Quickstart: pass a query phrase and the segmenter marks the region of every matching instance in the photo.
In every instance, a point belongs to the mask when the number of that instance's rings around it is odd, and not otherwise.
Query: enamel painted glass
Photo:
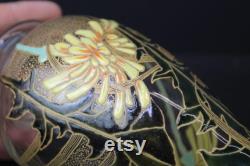
[[[1,73],[1,82],[3,86],[1,93],[1,105],[10,104],[1,114],[1,136],[10,155],[21,165],[46,165],[50,166],[67,165],[108,166],[112,165],[123,166],[144,166],[177,165],[191,166],[200,165],[250,165],[250,134],[248,129],[235,120],[226,107],[208,93],[206,85],[178,61],[167,51],[139,33],[112,20],[87,17],[74,17],[66,17],[40,24],[15,43],[14,49],[5,61]],[[110,151],[105,149],[105,143],[109,140],[114,141],[115,147],[118,140],[147,141],[140,154],[137,144],[128,144],[124,141],[120,143],[121,148]],[[27,130],[27,141],[23,143],[16,143],[8,131],[13,127],[19,130]],[[11,102],[4,102],[7,96]],[[130,147],[130,151],[125,151]]]

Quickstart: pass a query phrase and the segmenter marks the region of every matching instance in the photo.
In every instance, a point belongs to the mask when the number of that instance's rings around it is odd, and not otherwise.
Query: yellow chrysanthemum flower
[[[131,93],[131,89],[121,86],[129,80],[135,80],[135,84],[134,85],[139,102],[142,109],[148,108],[150,104],[150,97],[148,89],[142,80],[135,79],[139,76],[140,72],[144,72],[145,68],[142,64],[137,63],[127,59],[126,57],[132,56],[132,57],[136,56],[136,51],[137,49],[135,44],[127,38],[115,32],[118,25],[116,22],[102,19],[99,21],[88,21],[89,29],[82,29],[78,30],[73,34],[67,34],[64,36],[65,42],[57,43],[48,47],[51,54],[56,57],[60,57],[69,67],[68,71],[64,71],[57,75],[44,81],[44,85],[46,88],[54,93],[59,93],[73,85],[78,87],[74,90],[66,94],[67,99],[73,101],[87,94],[90,90],[94,88],[97,95],[96,103],[101,104],[105,104],[110,93],[115,94],[115,101],[113,115],[115,121],[117,125],[121,126],[124,120],[125,112],[127,108],[133,107],[134,103],[134,98]]]

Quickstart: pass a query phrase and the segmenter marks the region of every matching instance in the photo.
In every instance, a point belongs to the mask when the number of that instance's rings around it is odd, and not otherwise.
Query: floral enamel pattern
[[[136,79],[141,73],[145,71],[145,67],[141,64],[134,62],[137,51],[136,45],[126,37],[116,32],[118,25],[115,21],[103,19],[98,20],[92,20],[88,21],[89,29],[80,29],[72,33],[64,34],[64,42],[60,42],[46,46],[47,52],[51,53],[51,56],[60,58],[64,63],[64,69],[61,64],[54,64],[52,61],[51,65],[59,72],[56,75],[46,79],[43,83],[47,90],[55,94],[61,93],[71,87],[71,90],[65,94],[66,98],[70,101],[74,101],[88,94],[90,90],[94,89],[96,96],[96,103],[102,105],[106,103],[110,95],[115,95],[115,102],[113,108],[113,117],[116,124],[121,127],[126,124],[126,115],[125,111],[131,108],[135,107],[135,97],[129,86],[124,88],[123,84],[132,80],[136,80],[134,84],[136,95],[143,111],[150,107],[150,97],[148,89],[142,80],[137,80]],[[22,49],[20,45],[16,48]]]
[[[208,93],[206,85],[171,55],[168,51],[137,32],[114,21],[89,17],[65,17],[39,25],[17,44],[11,56],[11,60],[7,62],[3,74],[0,78],[1,82],[9,88],[14,96],[12,108],[4,119],[14,123],[19,121],[35,130],[36,134],[31,143],[21,152],[22,147],[16,153],[19,165],[45,165],[52,166],[63,165],[142,166],[167,166],[174,165],[178,166],[237,165],[250,165],[250,131],[235,119],[226,107]],[[116,141],[120,138],[130,140],[146,140],[145,148],[140,155],[136,155],[138,150],[135,146],[133,151],[106,151],[104,147],[107,140]]]

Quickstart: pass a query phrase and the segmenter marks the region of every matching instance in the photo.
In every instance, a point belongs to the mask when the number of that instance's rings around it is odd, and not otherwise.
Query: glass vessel
[[[248,129],[235,120],[226,107],[208,93],[206,85],[191,72],[168,51],[136,31],[111,20],[80,16],[68,16],[59,19],[43,23],[32,21],[20,23],[2,36],[0,40],[1,59],[0,120],[0,128],[1,138],[10,156],[20,165],[100,165],[104,166],[117,165],[139,166],[180,165],[188,166],[203,165],[249,165],[250,134]],[[18,140],[21,135],[22,141]]]

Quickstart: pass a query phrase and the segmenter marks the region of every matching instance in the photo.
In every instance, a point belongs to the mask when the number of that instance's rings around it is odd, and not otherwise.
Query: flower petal
[[[68,73],[69,72],[64,72],[60,74],[48,79],[43,82],[44,86],[48,89],[51,89],[59,85],[60,84],[69,80]]]
[[[107,29],[109,25],[109,21],[106,19],[100,19],[102,26],[104,29]]]
[[[73,46],[69,48],[69,52],[72,54],[77,55],[84,55],[82,56],[86,55],[90,55],[90,53],[89,49],[82,47]]]
[[[87,62],[83,63],[83,65],[82,65],[70,73],[70,77],[72,78],[80,76],[81,74],[85,72],[88,67],[89,67],[90,63],[89,61],[85,61]]]
[[[103,47],[99,47],[99,50],[101,54],[108,55],[110,54],[110,50],[106,47],[102,46]]]
[[[96,34],[94,33],[92,33],[94,32],[90,30],[86,30],[80,29],[82,30],[77,30],[75,33],[75,34],[89,38],[92,40],[94,40],[96,38]]]
[[[85,46],[90,47],[97,48],[97,46],[91,39],[87,38],[80,38],[81,41]]]
[[[70,45],[66,43],[60,42],[61,43],[57,43],[54,45],[57,50],[64,53],[67,52],[70,46]]]
[[[125,96],[126,98],[125,93],[124,91],[117,91],[115,97],[116,97],[115,99],[115,103],[113,111],[113,115],[115,123],[120,127],[123,127],[126,119],[126,114],[125,109],[126,111],[125,103],[126,101]],[[116,80],[117,84],[119,84],[123,83],[124,79],[121,73],[120,72],[116,74]]]
[[[116,69],[109,65],[108,68],[108,69],[111,73],[116,74],[117,70],[116,72]]]
[[[68,87],[78,80],[79,79],[73,79],[60,85],[53,88],[52,91],[53,93],[57,93],[61,92]]]
[[[109,41],[109,43],[108,41],[109,45],[113,46],[111,47],[116,47],[120,46],[120,43],[116,41]]]
[[[79,39],[75,36],[71,34],[66,34],[64,37],[65,40],[74,46],[81,46],[81,43]]]
[[[129,108],[130,107],[134,106],[133,97],[131,93],[131,89],[129,88],[128,90],[127,88],[125,92],[126,96],[126,104]]]
[[[91,59],[91,64],[96,67],[100,64],[98,62],[93,56]]]
[[[126,114],[125,110],[126,112],[125,101],[125,93],[123,92],[117,92],[116,95],[115,103],[113,111],[113,117],[116,124],[121,128],[123,128],[124,125],[125,127],[126,118],[127,118]]]
[[[136,45],[135,44],[131,42],[126,42],[128,43],[125,43],[121,45],[122,47],[131,48],[136,48]]]
[[[139,71],[138,70],[127,63],[122,63],[120,62],[119,64],[120,66],[126,73],[129,77],[130,79],[134,79],[135,78],[139,75]]]
[[[107,34],[106,37],[108,40],[113,40],[118,38],[119,37],[115,34]]]
[[[109,59],[104,56],[101,56],[97,59],[99,59],[100,64],[105,66],[109,65],[110,62]]]
[[[57,56],[62,57],[69,56],[69,54],[61,52],[56,49],[54,45],[49,45],[48,47],[50,52],[53,56]]]
[[[97,32],[102,35],[103,34],[103,30],[100,24],[96,21],[89,21],[88,23],[92,29],[96,31]]]
[[[140,64],[126,59],[122,58],[125,62],[132,66],[141,72],[142,72],[146,69],[145,68],[144,66]]]
[[[59,86],[54,87],[52,90],[53,93],[58,93],[62,91],[71,85],[77,82],[78,81],[79,81],[86,78],[89,74],[87,70],[83,70],[83,68],[87,68],[89,66],[87,65],[83,65],[82,67],[81,65],[79,69],[79,67],[75,69],[76,70],[70,73],[71,79],[70,78],[67,82],[63,82],[65,83],[59,85]],[[75,72],[75,75],[77,71],[78,73],[76,74],[79,74],[77,78],[76,76],[72,78],[73,73],[74,74],[73,72]],[[89,65],[89,62],[88,63]]]
[[[86,93],[94,87],[99,79],[99,72],[100,71],[96,70],[94,77],[89,81],[85,83],[79,88],[78,88],[74,91],[66,95],[66,96],[69,100],[73,101],[82,96],[86,95]]]
[[[116,42],[123,43],[129,42],[128,38],[122,37],[123,38],[118,38],[112,41]]]
[[[150,105],[151,101],[150,95],[147,87],[143,81],[142,80],[138,80],[137,82],[136,80],[135,87],[138,98],[140,104],[142,109],[145,109]]]
[[[107,71],[107,67],[105,66],[106,67],[102,66],[99,66],[99,70],[100,69],[102,73],[106,73]]]
[[[106,74],[106,76],[105,74],[102,82],[100,94],[97,100],[97,103],[101,104],[105,104],[106,100],[107,101],[109,86],[109,75]]]
[[[85,56],[77,55],[75,56],[73,56],[63,57],[63,60],[69,64],[77,64],[85,62],[88,60],[89,60],[89,56]]]
[[[109,57],[109,58],[112,62],[116,62],[116,58],[117,60],[116,55],[115,57],[112,53]]]
[[[130,88],[126,88],[125,91],[125,98],[126,106],[131,107],[134,105],[133,98],[131,93],[131,89]],[[116,73],[120,75],[120,80],[121,82],[119,83],[125,83],[127,81],[127,77],[126,76],[122,71],[118,70],[118,73]]]
[[[116,29],[118,27],[118,23],[116,21],[110,20],[110,25],[109,29],[112,30]]]
[[[117,49],[117,50],[130,55],[135,55],[136,54],[136,50],[135,49],[123,48],[119,48],[121,47],[115,49]]]
[[[89,82],[92,78],[93,80],[93,76],[94,77],[96,73],[96,69],[94,68],[90,68],[92,69],[88,70],[89,74],[84,78],[83,79],[82,83],[84,83]]]
[[[104,56],[103,55],[96,57],[96,58],[100,64],[105,66],[109,64],[109,60]]]

